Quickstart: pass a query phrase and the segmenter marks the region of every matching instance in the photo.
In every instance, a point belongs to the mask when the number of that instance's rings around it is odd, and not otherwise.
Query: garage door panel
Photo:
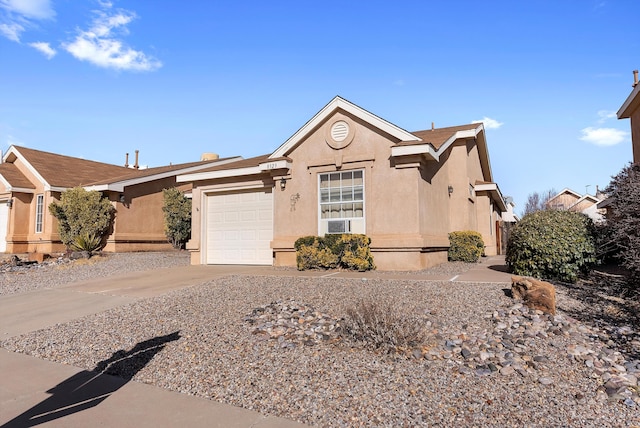
[[[235,194],[209,195],[205,205],[207,210],[206,221],[206,262],[212,264],[260,264],[271,265],[273,261],[272,250],[269,245],[273,237],[273,196],[270,189],[260,191],[246,192]]]

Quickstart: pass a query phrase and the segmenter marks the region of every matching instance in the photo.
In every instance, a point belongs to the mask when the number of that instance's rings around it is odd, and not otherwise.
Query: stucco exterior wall
[[[640,163],[640,107],[632,113],[630,120],[631,120],[631,126],[633,158],[633,163]]]

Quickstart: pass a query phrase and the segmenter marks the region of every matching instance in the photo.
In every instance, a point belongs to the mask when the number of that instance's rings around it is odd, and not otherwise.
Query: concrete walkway
[[[177,426],[200,427],[252,427],[257,428],[300,427],[304,425],[281,418],[267,417],[255,412],[151,386],[15,353],[0,348],[0,428],[33,426],[68,427],[104,426],[109,427],[164,427]],[[280,270],[269,267],[247,266],[191,266],[125,274],[75,283],[60,287],[4,296],[0,297],[0,338],[4,339],[127,304],[136,300],[199,284],[226,275],[259,275],[313,277],[457,281],[470,282],[510,282],[510,276],[504,270],[504,256],[486,257],[474,268],[458,276],[413,274],[394,274],[387,272],[304,271]]]

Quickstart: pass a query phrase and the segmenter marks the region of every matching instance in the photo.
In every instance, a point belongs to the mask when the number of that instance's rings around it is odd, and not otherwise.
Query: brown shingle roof
[[[17,151],[24,157],[49,185],[56,187],[69,188],[97,181],[101,181],[125,174],[129,171],[127,167],[114,165],[45,152],[28,148],[14,146]]]
[[[235,162],[231,162],[226,164],[203,169],[198,171],[198,173],[202,172],[206,172],[237,169],[252,167],[258,166],[269,159],[270,154],[262,155],[246,159],[242,159]]]
[[[426,130],[410,132],[421,139],[426,143],[429,143],[437,150],[450,138],[458,131],[460,131],[476,129],[480,124],[476,123],[474,124],[470,124],[450,127],[438,128],[431,130]],[[416,144],[416,142],[409,142],[406,144]]]
[[[35,189],[35,185],[29,181],[15,165],[11,163],[0,163],[0,175],[8,182],[11,187],[18,188],[31,189]]]

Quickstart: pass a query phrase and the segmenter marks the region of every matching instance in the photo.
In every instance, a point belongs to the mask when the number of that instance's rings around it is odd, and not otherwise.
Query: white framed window
[[[43,226],[44,204],[44,194],[40,194],[36,196],[36,205],[35,228],[35,233],[43,233]]]
[[[365,233],[365,212],[364,171],[360,170],[344,171],[318,174],[319,190],[319,235],[343,233]]]

